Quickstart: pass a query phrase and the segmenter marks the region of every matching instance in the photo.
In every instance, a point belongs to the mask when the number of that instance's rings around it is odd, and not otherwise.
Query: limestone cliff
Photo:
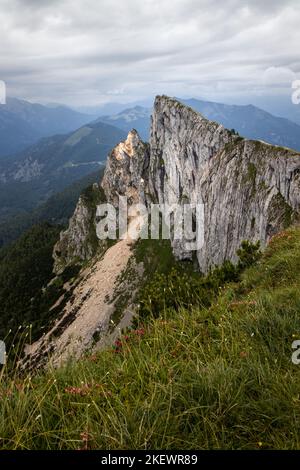
[[[129,204],[147,201],[172,204],[195,203],[204,203],[205,215],[204,247],[196,253],[200,269],[205,272],[213,265],[219,265],[226,259],[235,260],[237,250],[243,240],[260,241],[264,247],[271,236],[297,219],[300,208],[300,155],[294,151],[260,142],[247,140],[226,129],[222,125],[209,121],[188,107],[171,98],[162,96],[156,98],[153,111],[150,141],[150,147],[142,142],[135,130],[131,131],[126,140],[115,147],[109,156],[102,185],[107,200],[117,206],[119,194],[127,196]],[[64,256],[66,263],[73,258],[85,259],[92,256],[91,244],[86,243],[91,217],[85,204],[80,200],[68,230],[62,234],[61,239],[56,249],[56,267]],[[175,255],[180,259],[193,257],[193,252],[187,251],[184,243],[176,241],[173,245]]]
[[[101,248],[102,251],[108,247],[107,242],[98,240],[96,234],[96,209],[97,205],[108,201],[117,207],[119,200],[119,196],[127,196],[129,205],[145,201],[148,189],[147,183],[148,179],[147,173],[149,162],[149,146],[142,141],[136,131],[132,130],[125,141],[118,144],[112,151],[108,157],[105,173],[101,185],[95,183],[93,187],[89,188],[81,195],[73,215],[70,220],[68,228],[60,234],[60,239],[55,246],[53,255],[55,260],[54,271],[58,273],[69,264],[78,261],[80,262],[88,260]]]
[[[54,271],[57,273],[64,269],[66,265],[79,261],[80,262],[90,259],[96,252],[99,246],[99,241],[96,236],[96,206],[104,201],[105,197],[101,188],[97,182],[94,185],[86,189],[80,197],[75,209],[74,213],[69,222],[68,229],[60,233],[60,239],[55,245],[53,254],[54,260]]]
[[[297,218],[300,208],[300,155],[295,151],[241,138],[222,126],[207,120],[191,109],[170,98],[164,96],[156,98],[152,120],[150,147],[149,186],[158,201],[170,203],[195,202],[203,203],[205,210],[205,221],[204,247],[197,253],[200,269],[205,272],[212,266],[221,264],[225,259],[235,260],[237,250],[243,240],[260,241],[264,247],[270,237]],[[193,256],[177,243],[174,247],[178,258]]]
[[[117,206],[118,204],[118,195],[125,196],[128,198],[128,204],[135,204],[144,201],[145,195],[145,182],[147,178],[149,161],[149,149],[148,144],[143,143],[136,130],[132,130],[129,134],[125,142],[122,142],[114,148],[108,158],[104,177],[102,181],[102,185],[107,201]]]
[[[208,163],[207,167],[200,178],[200,189],[205,209],[205,242],[202,250],[198,252],[198,258],[201,269],[205,272],[213,264],[221,264],[225,259],[236,260],[236,251],[243,240],[255,241],[259,240],[264,247],[272,236],[299,219],[300,201],[300,155],[290,150],[273,147],[263,143],[252,141],[243,140],[234,145],[227,146]]]
[[[225,259],[236,260],[236,252],[243,240],[260,241],[263,247],[270,237],[297,219],[300,207],[300,155],[294,151],[260,142],[247,140],[226,129],[222,125],[209,121],[190,108],[171,98],[162,96],[156,98],[153,111],[150,141],[150,149],[141,142],[136,132],[129,133],[127,141],[118,145],[109,157],[102,185],[108,200],[117,205],[117,195],[127,195],[130,203],[141,201],[174,204],[200,203],[204,205],[205,214],[204,227],[204,246],[196,253],[201,271],[207,272],[210,267],[221,264]],[[192,258],[194,253],[186,249],[185,240],[173,242],[174,253],[178,259]]]

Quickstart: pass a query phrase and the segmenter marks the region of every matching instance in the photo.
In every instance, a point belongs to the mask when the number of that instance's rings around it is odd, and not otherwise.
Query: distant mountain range
[[[57,134],[64,134],[73,131],[91,120],[90,116],[75,111],[65,106],[59,106],[51,107],[38,104],[32,103],[14,98],[8,98],[6,105],[0,104],[0,157],[17,153],[36,142],[41,138]]]
[[[296,105],[292,102],[291,95],[287,97],[286,95],[278,96],[274,99],[273,95],[259,96],[253,96],[253,94],[249,100],[255,106],[268,112],[275,116],[283,117],[299,125],[300,125],[300,105]]]
[[[195,99],[183,100],[179,100],[194,109],[210,120],[218,122],[222,124],[229,129],[234,129],[239,132],[241,136],[251,139],[262,140],[275,145],[289,147],[300,151],[300,126],[289,120],[284,118],[276,117],[271,114],[252,105],[245,106],[237,105],[227,105],[218,103],[203,101]]]
[[[109,116],[100,116],[96,122],[102,122],[116,126],[128,133],[134,127],[139,133],[142,139],[148,141],[149,137],[150,121],[151,109],[140,106],[134,106],[136,107],[126,109],[116,114]]]
[[[43,137],[48,137],[57,134],[65,134],[73,131],[92,121],[92,114],[78,112],[65,106],[46,106],[25,101],[14,98],[8,98],[6,105],[0,105],[0,158],[20,152],[35,143]],[[219,122],[229,129],[233,128],[243,136],[255,139],[264,140],[273,144],[283,146],[300,149],[300,126],[294,122],[284,118],[277,117],[253,105],[230,105],[195,99],[179,99],[184,103],[195,109],[209,119]],[[92,110],[100,115],[95,122],[102,122],[116,127],[128,133],[132,128],[136,128],[143,140],[149,140],[149,135],[151,108],[137,105],[124,109],[124,105],[112,103]],[[91,113],[91,108],[81,108],[87,110]]]
[[[275,145],[289,147],[300,151],[300,126],[288,119],[277,117],[259,108],[252,105],[230,105],[193,99],[180,99],[178,100],[201,113],[204,117],[222,124],[229,129],[235,129],[240,135],[250,139],[262,140]],[[114,125],[128,132],[131,128],[135,128],[144,140],[149,140],[149,135],[151,108],[147,108],[139,106],[135,106],[110,116],[101,116],[97,121],[109,123]]]
[[[85,114],[89,114],[90,116],[94,116],[94,119],[103,116],[111,116],[122,112],[127,109],[131,109],[137,106],[144,108],[151,108],[153,100],[152,99],[140,100],[134,102],[126,103],[109,102],[100,104],[92,106],[84,106],[74,107],[75,110],[81,113]]]
[[[126,138],[126,134],[123,130],[101,122],[97,122],[82,127],[72,133],[45,138],[22,152],[8,159],[0,159],[0,220],[18,214],[30,211],[37,205],[44,202],[55,193],[60,191],[73,182],[104,166],[108,152],[118,143]]]

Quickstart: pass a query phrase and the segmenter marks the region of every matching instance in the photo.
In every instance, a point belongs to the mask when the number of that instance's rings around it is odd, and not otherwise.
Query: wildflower
[[[116,340],[114,344],[113,349],[115,353],[119,353],[121,351],[123,344],[122,346],[122,341],[118,340]]]
[[[82,447],[77,450],[88,450],[88,446],[90,438],[90,437],[89,433],[85,431],[85,432],[80,433],[80,438],[83,444],[83,447]]]
[[[97,356],[95,355],[93,355],[89,357],[89,361],[94,362],[98,361],[97,360]]]
[[[87,432],[82,432],[80,435],[80,437],[83,442],[87,442],[89,440],[89,436]]]
[[[65,393],[73,395],[85,396],[88,395],[94,391],[98,389],[101,389],[104,393],[104,386],[101,384],[95,383],[91,384],[87,383],[82,383],[82,387],[78,387],[70,386],[65,388]]]
[[[145,330],[142,328],[136,330],[134,330],[133,333],[139,336],[143,336],[145,334]]]
[[[116,340],[118,341],[115,341],[114,348],[115,352],[120,352],[122,348],[122,346],[123,346],[121,341],[120,340]]]
[[[86,396],[90,391],[90,386],[87,384],[86,384],[81,387],[66,387],[64,392],[72,395]]]

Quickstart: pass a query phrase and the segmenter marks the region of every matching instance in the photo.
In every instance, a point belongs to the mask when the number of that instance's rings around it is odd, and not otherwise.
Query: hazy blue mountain
[[[94,118],[98,118],[99,116],[106,115],[111,115],[116,114],[122,111],[127,108],[128,108],[128,104],[123,104],[112,102],[111,102],[104,104],[100,105],[88,106],[81,106],[74,108],[77,111],[81,113],[90,115],[90,120],[94,117]]]
[[[74,109],[79,112],[82,113],[97,117],[102,116],[110,116],[118,114],[125,110],[130,109],[137,107],[147,108],[151,108],[153,103],[153,96],[149,99],[136,101],[128,103],[109,102],[97,105],[89,106],[83,106],[75,107]]]
[[[148,108],[140,106],[134,106],[136,107],[126,109],[117,114],[115,114],[108,116],[100,116],[97,122],[104,122],[118,127],[128,133],[134,127],[138,132],[143,140],[148,141],[149,137],[150,122],[151,108]]]
[[[272,144],[289,147],[300,150],[300,126],[288,119],[277,117],[253,105],[231,105],[206,101],[195,99],[179,99],[179,100],[201,113],[204,117],[222,124],[229,129],[235,129],[243,136],[250,139],[263,140]],[[135,107],[124,110],[117,114],[113,114],[109,116],[100,116],[96,122],[104,122],[112,124],[122,129],[127,132],[133,128],[137,130],[142,138],[147,141],[149,138],[151,108],[136,106]]]
[[[300,104],[297,105],[292,102],[292,92],[295,91],[291,89],[289,94],[280,96],[266,95],[261,96],[253,95],[249,98],[249,102],[258,107],[270,113],[275,116],[282,117],[294,122],[300,126]],[[236,103],[239,104],[245,104],[243,103]]]
[[[300,126],[295,123],[284,118],[276,117],[271,114],[252,105],[230,105],[193,99],[180,99],[180,101],[186,104],[200,113],[207,118],[220,123],[229,129],[234,129],[247,138],[259,140],[263,140],[272,144],[289,147],[300,151]]]
[[[126,138],[126,133],[122,130],[104,123],[99,122],[84,126],[72,133],[65,135],[58,135],[43,139],[23,152],[8,159],[0,160],[0,220],[11,216],[30,211],[39,204],[43,203],[53,194],[60,191],[73,182],[101,168],[104,164],[108,153],[115,145]]]
[[[57,134],[64,134],[73,131],[91,120],[90,116],[75,111],[64,106],[57,106],[51,107],[25,101],[14,98],[7,98],[7,105],[0,104],[0,157],[13,154],[22,150],[36,142],[41,138]]]

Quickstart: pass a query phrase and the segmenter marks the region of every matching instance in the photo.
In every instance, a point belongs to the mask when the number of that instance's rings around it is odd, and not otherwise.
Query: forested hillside
[[[0,223],[0,248],[14,241],[28,229],[35,224],[42,222],[47,222],[55,224],[65,225],[73,213],[79,197],[84,188],[100,180],[103,174],[103,170],[99,170],[84,177],[69,186],[61,192],[55,194],[45,202],[29,213],[20,214],[14,217],[11,217]]]

